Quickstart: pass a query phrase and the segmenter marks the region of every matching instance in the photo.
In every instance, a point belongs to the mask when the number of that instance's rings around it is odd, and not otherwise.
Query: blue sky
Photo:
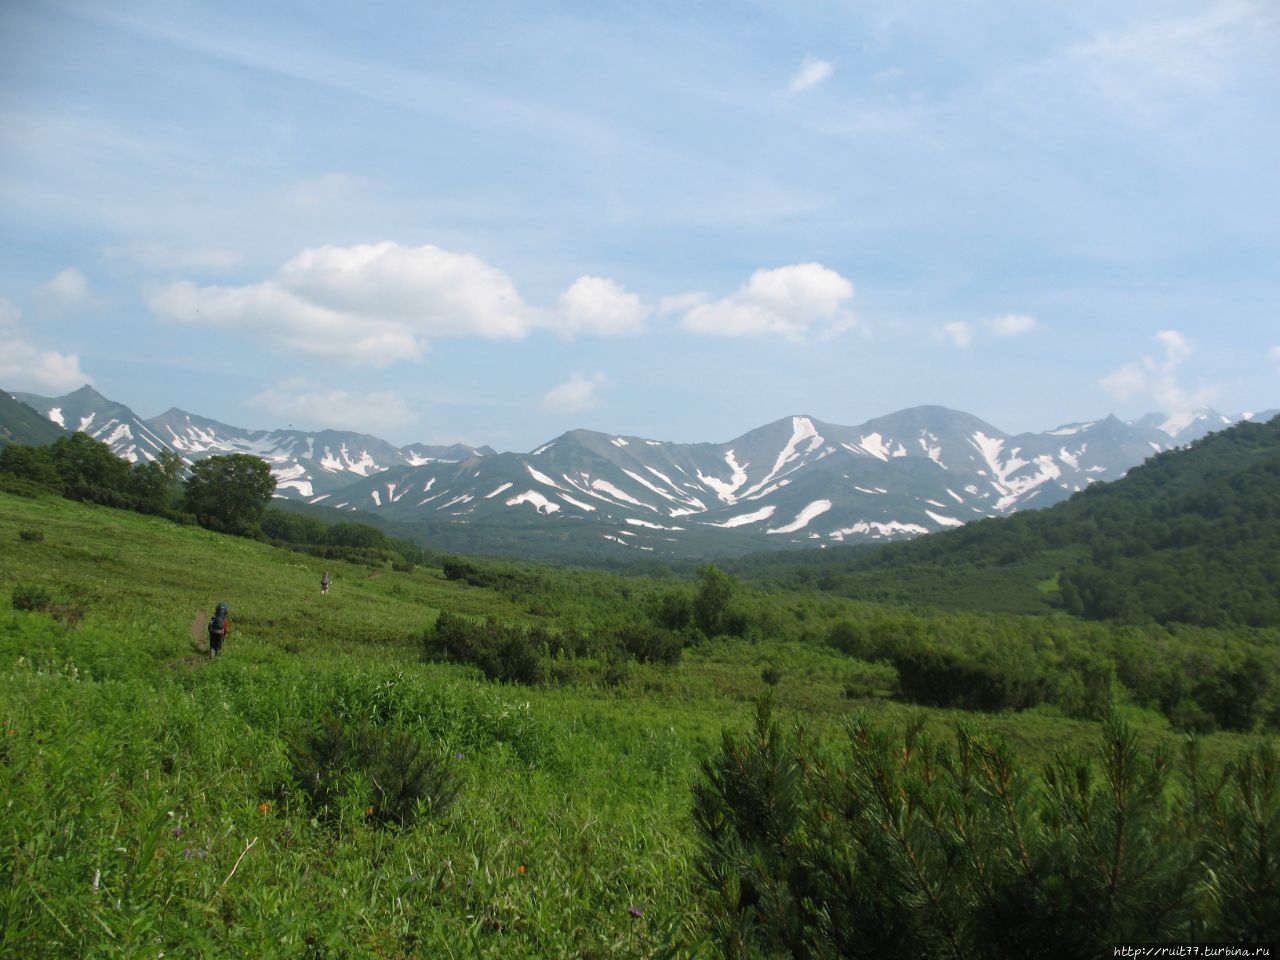
[[[0,388],[55,396],[87,383],[147,418],[174,406],[242,427],[353,428],[397,442],[466,442],[522,452],[577,426],[662,440],[720,442],[793,413],[847,425],[926,402],[968,411],[1009,432],[1042,431],[1070,421],[1207,407],[1231,414],[1280,406],[1280,8],[1269,0],[1080,2],[499,2],[437,3],[23,2],[0,4]]]

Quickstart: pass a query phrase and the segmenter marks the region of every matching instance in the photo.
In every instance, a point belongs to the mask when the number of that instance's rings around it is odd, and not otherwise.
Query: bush
[[[45,539],[42,531],[37,529],[24,529],[18,532],[20,539],[26,542],[41,542]]]
[[[47,612],[53,607],[53,599],[48,589],[41,586],[29,585],[20,585],[14,587],[11,594],[12,605],[15,610]]]
[[[292,785],[301,792],[314,816],[335,819],[345,799],[359,803],[369,823],[381,826],[411,827],[421,812],[439,815],[456,800],[457,788],[450,770],[441,759],[424,753],[421,744],[412,734],[397,725],[375,726],[365,722],[349,724],[331,715],[314,728],[299,728],[289,739],[287,746]],[[362,791],[358,796],[350,796],[356,788]]]
[[[1149,750],[1115,714],[1106,717],[1094,757],[1059,756],[1039,778],[1018,767],[1005,744],[963,727],[947,742],[930,738],[919,719],[902,730],[874,725],[864,712],[853,716],[845,748],[822,753],[821,739],[782,732],[767,696],[759,703],[754,727],[742,738],[726,733],[719,753],[702,762],[702,778],[694,787],[694,820],[702,842],[695,873],[706,895],[708,932],[722,957],[762,956],[1016,958],[1110,956],[1112,943],[1187,941],[1273,942],[1280,936],[1280,758],[1271,744],[1254,748],[1212,775],[1201,770],[1193,744],[1178,772],[1165,750]]]

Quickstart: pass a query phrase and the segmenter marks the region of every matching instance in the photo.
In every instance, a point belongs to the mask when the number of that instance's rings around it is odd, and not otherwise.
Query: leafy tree
[[[156,459],[133,467],[130,473],[130,489],[136,499],[136,508],[143,513],[169,514],[180,488],[180,481],[185,465],[180,455],[170,450],[163,450]]]
[[[9,444],[0,450],[0,472],[20,479],[30,481],[60,493],[62,489],[62,482],[49,447],[18,444]]]
[[[130,471],[130,464],[115,455],[107,445],[97,441],[83,432],[77,432],[68,437],[61,437],[50,446],[50,453],[55,468],[62,482],[65,497],[74,499],[120,506],[127,505]]]
[[[275,480],[265,462],[256,457],[243,454],[209,457],[193,465],[186,484],[185,497],[186,509],[195,516],[201,525],[213,530],[247,536],[258,535],[261,531],[261,522],[275,487]]]
[[[724,632],[729,607],[735,591],[736,579],[711,563],[699,568],[697,572],[698,586],[694,595],[692,607],[693,620],[704,634],[710,637]]]

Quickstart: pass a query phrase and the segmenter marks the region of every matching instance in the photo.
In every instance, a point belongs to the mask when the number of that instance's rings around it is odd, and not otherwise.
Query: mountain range
[[[170,449],[190,461],[217,454],[244,453],[263,458],[277,479],[277,497],[391,521],[443,549],[562,557],[636,551],[664,558],[711,557],[782,547],[901,539],[1061,501],[1093,482],[1117,479],[1155,453],[1182,446],[1243,419],[1269,419],[1276,411],[1232,418],[1208,410],[1182,416],[1152,414],[1131,423],[1113,417],[1012,436],[974,416],[939,406],[914,407],[848,427],[801,415],[785,417],[727,442],[685,444],[574,429],[528,453],[496,452],[487,447],[413,445],[397,447],[371,435],[344,431],[247,430],[175,409],[145,420],[87,386],[63,397],[11,394],[66,431],[83,430],[129,461],[147,461]]]

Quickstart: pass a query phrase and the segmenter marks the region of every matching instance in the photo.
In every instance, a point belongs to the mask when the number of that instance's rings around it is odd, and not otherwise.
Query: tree
[[[261,521],[274,490],[276,483],[266,463],[257,457],[243,454],[209,457],[193,465],[185,488],[185,506],[201,525],[212,530],[246,536],[258,535],[261,531]]]
[[[179,489],[181,475],[185,465],[180,455],[171,450],[162,450],[157,459],[141,464],[135,464],[131,471],[130,482],[131,489],[137,500],[138,511],[163,515],[170,512],[175,495]]]
[[[693,599],[693,615],[695,623],[707,636],[711,637],[723,632],[727,611],[734,592],[736,581],[734,577],[712,564],[699,567],[697,573],[699,584]]]
[[[86,433],[77,432],[68,437],[61,437],[51,445],[50,452],[55,468],[63,484],[65,497],[74,499],[120,506],[129,485],[130,464],[116,456],[107,445],[95,440]]]

